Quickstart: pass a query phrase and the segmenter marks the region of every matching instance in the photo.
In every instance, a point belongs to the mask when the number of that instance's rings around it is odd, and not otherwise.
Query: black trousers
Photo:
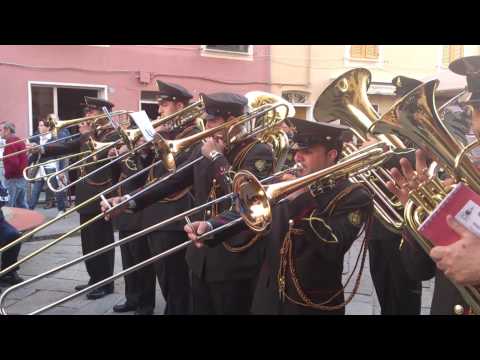
[[[205,282],[192,273],[191,276],[192,298],[192,314],[219,315],[241,315],[250,314],[251,307],[257,278],[224,281],[220,282]]]
[[[370,270],[373,282],[381,308],[381,315],[418,315],[421,311],[421,293],[422,285],[420,281],[412,280],[408,275],[401,260],[400,255],[399,247],[401,240],[401,235],[392,233],[388,230],[376,219],[373,225],[372,236],[368,244],[370,264]]]
[[[175,315],[190,314],[190,290],[189,269],[185,259],[186,248],[173,254],[163,258],[155,262],[155,270],[160,287],[166,303],[164,314]],[[188,240],[184,232],[176,231],[161,231],[152,233],[148,235],[148,241],[152,257],[153,256],[172,248],[177,245]]]
[[[154,266],[151,264],[124,276],[125,282],[125,294],[127,303],[138,308],[149,308],[154,309],[155,305],[155,277]],[[120,246],[121,249],[122,263],[124,270],[150,258],[150,252],[146,236],[132,240],[126,244]],[[122,239],[138,231],[125,231],[119,230],[119,238]]]
[[[102,218],[86,227],[81,230],[81,235],[82,251],[84,255],[114,242],[113,227],[111,222],[107,222]],[[112,249],[91,259],[85,261],[87,271],[90,277],[89,284],[93,284],[113,275],[114,267],[114,249]],[[82,224],[97,215],[95,214],[87,214],[89,215],[80,214],[80,223]],[[102,287],[105,289],[114,289],[114,281]]]
[[[10,224],[2,218],[0,221],[0,248],[7,245],[15,240],[20,237],[21,233],[17,230]],[[13,264],[17,261],[21,246],[20,244],[14,246],[8,250],[2,253],[1,260],[2,261],[1,266],[2,270],[8,267]],[[18,266],[14,269],[17,270]]]

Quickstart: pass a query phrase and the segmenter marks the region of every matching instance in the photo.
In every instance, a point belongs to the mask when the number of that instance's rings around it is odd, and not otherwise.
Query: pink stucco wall
[[[0,108],[0,121],[8,120],[16,123],[19,136],[25,136],[29,129],[28,81],[108,85],[108,99],[114,103],[117,109],[138,110],[141,91],[157,91],[156,79],[182,84],[196,96],[201,92],[229,91],[243,93],[254,90],[270,91],[270,47],[266,45],[254,45],[253,50],[253,60],[228,59],[202,56],[200,45],[171,45],[167,46],[133,45],[113,45],[109,47],[100,47],[81,45],[58,46],[54,45],[14,46],[1,45],[0,50],[0,94],[2,101]],[[140,83],[140,73],[143,79],[147,79],[148,83]]]

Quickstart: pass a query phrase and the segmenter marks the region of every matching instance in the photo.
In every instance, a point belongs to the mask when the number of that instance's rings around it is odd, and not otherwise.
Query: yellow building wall
[[[441,72],[449,71],[441,65],[443,45],[380,45],[380,56],[378,61],[361,61],[350,58],[349,45],[271,45],[271,92],[279,95],[285,90],[297,90],[309,92],[308,103],[313,105],[320,94],[333,80],[346,71],[358,67],[364,67],[370,70],[372,74],[372,82],[391,84],[391,80],[396,76],[401,75],[415,78],[420,80],[429,77],[433,78]],[[378,104],[381,113],[385,112],[393,103],[397,99],[391,95],[370,95],[371,102]],[[464,45],[464,56],[480,55],[480,45]]]

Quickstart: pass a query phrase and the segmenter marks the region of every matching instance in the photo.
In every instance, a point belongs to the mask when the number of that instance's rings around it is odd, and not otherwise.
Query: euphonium
[[[359,68],[344,73],[331,83],[318,98],[314,106],[314,116],[317,121],[325,121],[339,119],[348,123],[356,136],[363,142],[368,141],[368,130],[372,124],[380,118],[368,99],[367,90],[371,81],[371,74],[367,69]],[[374,205],[375,215],[386,227],[395,232],[400,232],[403,224],[403,208],[401,204],[386,188],[386,182],[392,178],[386,169],[380,168],[368,174],[359,175],[358,179],[350,178],[355,182],[362,181],[375,193]],[[400,139],[393,135],[380,134],[377,139],[398,153],[408,151]],[[358,150],[355,145],[346,143],[342,154],[347,155]]]
[[[439,80],[433,80],[417,87],[398,101],[394,105],[380,120],[373,124],[370,130],[374,133],[390,133],[401,134],[416,144],[422,149],[453,177],[456,183],[460,181],[465,182],[475,192],[480,193],[480,174],[466,153],[473,147],[478,145],[478,141],[466,147],[462,146],[451,134],[440,119],[435,106],[435,90],[439,84]],[[426,218],[438,205],[455,185],[446,186],[438,178],[436,174],[432,174],[427,181],[420,184],[418,188],[410,191],[409,199],[405,207],[404,215],[406,228],[425,251],[429,254],[433,244],[419,233],[418,229]],[[460,286],[452,282],[456,287],[475,313],[480,314],[480,293],[478,289],[472,286]]]

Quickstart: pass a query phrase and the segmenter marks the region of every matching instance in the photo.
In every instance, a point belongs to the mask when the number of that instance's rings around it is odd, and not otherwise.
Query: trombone
[[[176,170],[174,155],[186,148],[212,135],[217,132],[239,125],[258,116],[263,115],[281,106],[287,107],[283,102],[279,102],[272,105],[265,105],[251,113],[237,117],[219,126],[185,138],[177,140],[165,140],[160,135],[152,141],[160,142],[161,146],[160,149],[163,159],[156,162],[129,177],[70,209],[61,216],[51,220],[41,225],[33,230],[1,248],[0,253],[5,251],[19,243],[24,241],[34,234],[60,219],[100,198],[135,177],[154,167],[163,161],[164,166],[170,170]],[[64,234],[8,267],[0,271],[0,276],[12,270],[17,266],[42,252],[72,234],[105,216],[105,214],[100,213],[88,221]],[[179,169],[171,173],[165,177],[151,183],[130,198],[133,199],[148,191],[163,181],[177,173],[193,165],[203,159],[203,155],[184,165]],[[255,136],[261,132],[270,129],[266,126],[262,128],[253,129],[249,136]],[[130,201],[128,200],[120,203],[110,209],[108,213]],[[130,151],[113,160],[118,161],[130,155]],[[94,172],[111,165],[111,162],[97,169]],[[147,142],[136,148],[137,150],[151,143]],[[237,136],[236,141],[243,140]],[[166,159],[170,163],[165,163]]]
[[[27,167],[23,170],[23,175],[25,179],[30,182],[48,178],[51,175],[43,175],[32,177],[28,174],[38,167],[44,166],[48,164],[55,163],[59,161],[65,160],[76,157],[89,154],[92,152],[90,150],[78,153],[64,156],[39,163],[31,165]],[[101,159],[82,165],[75,166],[69,169],[74,170],[106,162],[111,161],[117,157],[106,157],[108,158]]]
[[[479,144],[479,140],[465,147],[456,140],[441,121],[435,106],[435,91],[439,83],[439,80],[432,80],[417,87],[395,103],[391,109],[382,116],[380,120],[373,124],[369,130],[373,133],[390,133],[401,134],[425,150],[430,157],[437,162],[453,177],[456,183],[464,182],[475,192],[480,193],[480,174],[466,153]],[[428,179],[410,192],[404,213],[405,226],[424,251],[429,253],[433,245],[428,239],[422,236],[418,229],[426,219],[439,205],[445,197],[456,185],[448,186],[443,185],[436,174],[429,174]],[[480,292],[478,288],[471,286],[461,286],[451,281],[475,313],[480,315]]]
[[[171,218],[149,227],[116,242],[105,246],[90,253],[38,275],[21,283],[7,289],[0,297],[0,314],[7,315],[7,312],[3,304],[8,294],[17,289],[52,274],[134,240],[172,222],[177,221],[221,201],[233,198],[237,203],[241,217],[201,236],[201,238],[207,237],[240,223],[242,219],[253,231],[262,232],[272,220],[271,207],[289,194],[300,188],[316,182],[329,183],[353,174],[364,171],[380,165],[391,155],[392,151],[385,152],[378,145],[374,144],[353,154],[330,167],[300,178],[286,181],[264,187],[262,183],[272,179],[276,174],[259,182],[249,171],[239,171],[234,178],[234,192],[223,196],[193,209],[188,210]],[[189,240],[173,248],[144,261],[134,266],[55,302],[30,313],[30,315],[39,314],[67,301],[106,284],[141,268],[190,245],[193,241]]]
[[[55,114],[50,114],[45,121],[50,129],[51,130],[43,134],[39,134],[17,140],[8,144],[0,145],[0,148],[4,148],[13,144],[21,142],[28,142],[32,139],[42,136],[50,134],[55,137],[58,137],[58,132],[60,129],[72,127],[84,122],[94,121],[96,131],[102,130],[111,126],[109,125],[101,124],[100,120],[104,119],[108,116],[104,114],[102,115],[91,116],[67,120],[60,121]],[[40,144],[29,149],[22,150],[0,157],[1,160],[23,153],[33,150],[40,147]],[[61,141],[69,140],[81,134],[74,134],[61,139],[57,139],[49,143],[50,144]],[[127,114],[132,111],[119,110],[111,113],[110,115],[115,116]]]
[[[89,144],[92,151],[89,155],[70,165],[50,175],[47,181],[47,186],[54,192],[60,192],[69,188],[125,158],[125,157],[130,156],[152,144],[152,141],[147,142],[135,148],[135,142],[142,136],[141,129],[118,129],[121,138],[112,142],[102,143],[97,141],[90,137]],[[122,144],[128,145],[129,150],[127,153],[104,165],[94,170],[72,182],[64,186],[56,188],[52,182],[53,177],[76,168],[81,168],[86,161],[91,158],[95,159],[98,154],[105,151],[110,148]],[[202,99],[169,116],[152,121],[153,128],[166,124],[172,124],[176,127],[180,127],[203,115],[205,107]]]

